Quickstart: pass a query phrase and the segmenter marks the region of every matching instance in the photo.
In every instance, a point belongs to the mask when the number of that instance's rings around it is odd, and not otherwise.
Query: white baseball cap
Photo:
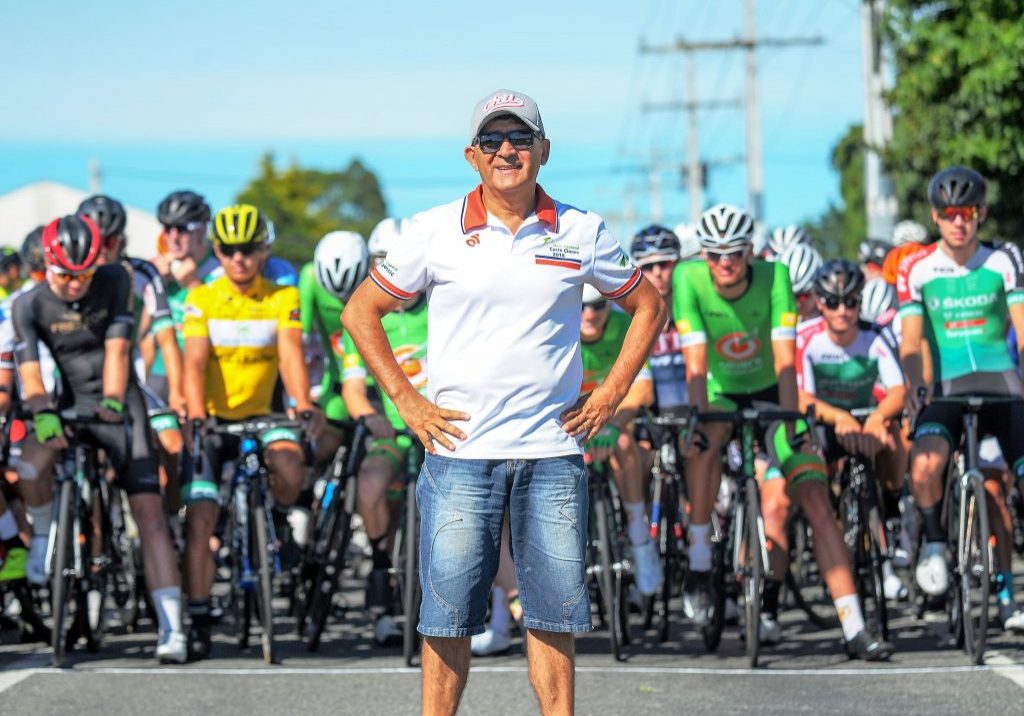
[[[498,116],[511,115],[522,121],[532,130],[544,137],[544,128],[538,106],[534,100],[523,93],[505,89],[499,89],[489,94],[478,102],[474,108],[471,120],[471,142],[477,137],[482,127],[490,120]]]

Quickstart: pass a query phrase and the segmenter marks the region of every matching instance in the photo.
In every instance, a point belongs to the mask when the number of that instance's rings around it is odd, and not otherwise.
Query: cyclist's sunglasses
[[[208,225],[204,222],[193,221],[182,225],[173,225],[165,227],[169,231],[173,229],[181,233],[192,233],[201,230]]]
[[[956,207],[950,206],[942,209],[940,213],[946,220],[951,221],[955,220],[958,216],[967,222],[972,221],[978,217],[979,213],[979,206],[962,206]]]
[[[220,254],[227,258],[233,258],[238,252],[244,257],[251,256],[259,252],[264,244],[253,242],[240,244],[224,244],[220,243],[216,244],[217,249]]]
[[[520,151],[532,148],[537,134],[528,130],[514,130],[507,133],[491,133],[481,134],[474,138],[474,144],[478,145],[484,154],[496,154],[507,140],[514,150]]]
[[[597,311],[601,311],[607,308],[608,302],[606,299],[601,299],[594,301],[590,302],[586,302],[582,304],[584,309],[590,308],[592,310]]]
[[[81,282],[86,282],[92,279],[96,272],[96,268],[94,268],[79,272],[68,272],[50,267],[49,270],[50,275],[59,283],[68,284],[73,280],[77,280]]]
[[[676,262],[672,260],[662,260],[664,261],[659,261],[647,263],[640,266],[641,270],[646,272],[654,269],[654,267],[658,267],[664,270],[670,270]]]
[[[712,263],[717,263],[724,258],[727,258],[734,262],[741,260],[747,249],[740,249],[738,250],[728,251],[722,252],[710,250],[705,250],[708,261]]]
[[[861,303],[861,296],[851,296],[841,299],[829,296],[821,299],[824,306],[829,310],[837,310],[841,304],[850,309],[858,309]]]

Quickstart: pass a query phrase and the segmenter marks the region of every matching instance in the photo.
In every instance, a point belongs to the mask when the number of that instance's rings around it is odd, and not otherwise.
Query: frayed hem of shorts
[[[593,625],[589,623],[585,624],[577,624],[555,623],[528,618],[524,618],[522,624],[524,628],[556,633],[588,633],[594,630]]]
[[[470,637],[479,634],[484,633],[486,629],[483,625],[467,628],[432,628],[420,625],[416,628],[420,635],[428,637],[457,638],[461,638]]]

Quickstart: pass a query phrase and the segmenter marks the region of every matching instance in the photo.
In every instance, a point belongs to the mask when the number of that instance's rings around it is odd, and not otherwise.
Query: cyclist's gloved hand
[[[594,436],[588,444],[586,450],[590,454],[592,459],[599,462],[608,459],[615,448],[618,438],[621,433],[621,429],[611,424],[606,424]]]
[[[44,443],[51,439],[63,437],[63,428],[60,416],[54,410],[42,410],[35,414],[33,420],[36,437],[39,443]]]
[[[124,406],[123,402],[115,398],[109,397],[105,397],[100,403],[96,413],[98,418],[103,421],[113,423],[120,422],[123,418],[124,410]]]

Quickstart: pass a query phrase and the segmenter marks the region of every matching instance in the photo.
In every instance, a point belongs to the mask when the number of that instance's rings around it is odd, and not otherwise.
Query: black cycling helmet
[[[42,238],[43,251],[47,266],[62,272],[76,274],[89,270],[99,263],[103,241],[98,227],[89,217],[74,215],[57,218],[44,227]]]
[[[633,261],[639,265],[649,259],[666,260],[678,260],[680,256],[680,241],[673,231],[661,225],[653,224],[642,229],[635,234],[630,247],[630,255]]]
[[[23,262],[30,272],[40,273],[45,271],[45,258],[43,253],[42,242],[43,226],[39,226],[28,234],[24,240],[20,251]]]
[[[103,240],[123,236],[126,225],[126,213],[122,203],[106,195],[95,195],[86,199],[80,204],[76,213],[81,216],[88,216],[99,227]]]
[[[3,247],[0,251],[0,271],[6,271],[13,266],[20,269],[22,262],[21,257],[17,250],[12,247]]]
[[[942,209],[946,207],[975,206],[984,205],[986,200],[986,182],[980,174],[972,169],[960,166],[955,166],[940,171],[931,179],[928,189],[928,198],[931,206],[937,209]]]
[[[815,276],[813,283],[813,292],[819,297],[841,299],[845,297],[859,295],[863,290],[865,283],[865,276],[859,267],[854,263],[846,259],[835,259],[824,263]]]
[[[862,264],[870,263],[882,266],[889,252],[894,248],[893,244],[886,240],[880,239],[868,239],[860,243],[858,250],[858,261]]]
[[[211,216],[211,209],[202,196],[189,190],[181,190],[170,193],[159,205],[157,211],[157,217],[160,223],[166,227],[184,227],[191,223],[205,223],[209,221]]]

